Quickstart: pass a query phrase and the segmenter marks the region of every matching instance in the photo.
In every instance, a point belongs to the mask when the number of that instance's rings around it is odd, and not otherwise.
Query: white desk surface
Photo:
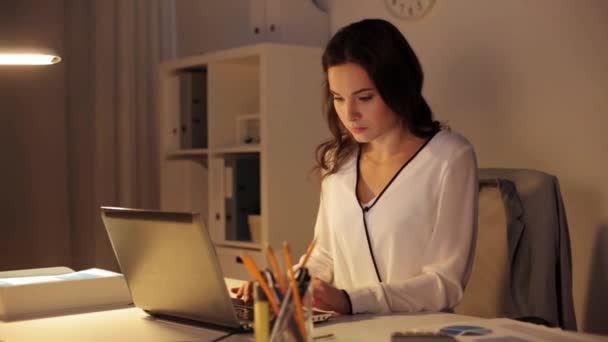
[[[5,322],[0,320],[0,342],[45,341],[143,341],[183,342],[208,341],[224,336],[227,332],[191,325],[177,323],[153,318],[138,308],[129,307],[110,310],[85,313],[78,313]],[[336,342],[390,341],[390,333],[437,324],[447,324],[480,319],[475,317],[443,313],[423,314],[361,315],[334,317],[327,322],[315,325],[312,337],[329,334],[334,334]],[[606,341],[605,337],[565,332],[562,341],[579,340],[597,340]],[[225,342],[246,341],[254,341],[253,334],[237,334],[221,340]],[[229,288],[238,286],[242,281],[226,278],[226,283]]]
[[[0,342],[40,341],[173,341],[177,342],[196,341],[207,341],[225,335],[226,332],[208,329],[201,327],[176,323],[155,319],[139,309],[133,307],[127,308],[95,312],[8,322],[0,321]],[[315,326],[313,336],[317,336],[332,333],[337,337],[353,341],[389,341],[392,332],[434,323],[463,321],[472,317],[449,314],[427,314],[409,315],[405,314],[386,316],[362,315],[335,317],[329,321]],[[238,334],[221,341],[254,341],[252,334]]]

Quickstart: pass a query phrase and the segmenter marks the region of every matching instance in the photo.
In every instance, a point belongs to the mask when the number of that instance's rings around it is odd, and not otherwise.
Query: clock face
[[[386,7],[392,15],[400,19],[405,20],[411,21],[419,19],[426,15],[430,11],[434,4],[436,0],[385,0]]]

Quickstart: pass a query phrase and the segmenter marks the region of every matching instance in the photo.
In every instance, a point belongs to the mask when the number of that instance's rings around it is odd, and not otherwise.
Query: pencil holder
[[[279,313],[275,321],[271,333],[270,342],[308,342],[312,341],[313,320],[312,319],[312,296],[310,287],[306,286],[300,294],[301,298],[302,308],[300,318],[298,316],[292,290],[289,291],[282,302]]]

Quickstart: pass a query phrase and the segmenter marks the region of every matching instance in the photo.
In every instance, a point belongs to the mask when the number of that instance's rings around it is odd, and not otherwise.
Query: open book
[[[21,319],[41,315],[63,314],[72,311],[90,311],[128,305],[132,303],[131,296],[125,280],[122,274],[94,268],[77,272],[67,267],[46,268],[6,272],[0,272],[0,319],[5,320]]]

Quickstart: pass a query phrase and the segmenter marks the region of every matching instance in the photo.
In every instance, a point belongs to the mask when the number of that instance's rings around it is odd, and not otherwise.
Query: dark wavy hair
[[[332,137],[316,147],[316,165],[314,169],[323,177],[337,172],[348,158],[357,150],[358,144],[341,122],[335,110],[327,78],[327,72],[330,67],[348,63],[356,63],[366,71],[387,106],[398,115],[404,125],[416,136],[427,139],[441,129],[441,124],[433,119],[432,111],[421,94],[423,83],[423,72],[417,56],[401,32],[389,22],[379,19],[366,19],[341,28],[329,41],[322,56],[322,63],[325,76],[323,109]]]

